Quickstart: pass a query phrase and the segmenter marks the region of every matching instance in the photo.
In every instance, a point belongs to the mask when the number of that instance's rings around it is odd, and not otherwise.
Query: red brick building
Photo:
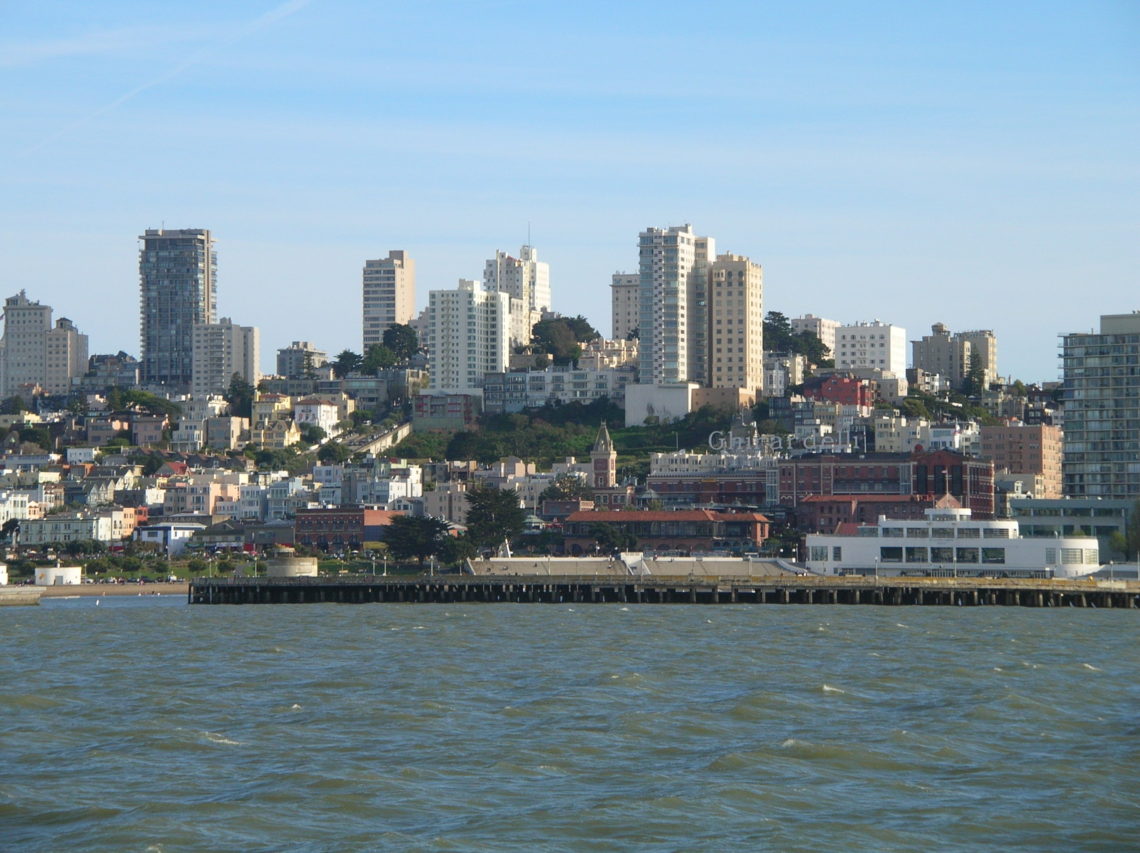
[[[950,494],[971,511],[976,519],[990,519],[994,513],[994,470],[992,462],[971,458],[955,451],[940,450],[913,454],[815,455],[779,461],[779,504],[796,508],[809,496],[865,496],[875,495],[924,496],[932,500]]]
[[[853,405],[869,407],[874,405],[876,395],[875,390],[868,381],[844,376],[830,375],[815,383],[807,382],[802,393],[804,397],[846,405]]]
[[[297,544],[329,551],[358,550],[367,542],[381,541],[384,537],[384,528],[391,523],[392,518],[405,513],[355,507],[338,507],[298,510],[294,522],[294,540]]]
[[[926,509],[952,507],[960,507],[959,501],[950,495],[936,499],[928,495],[816,495],[804,498],[796,509],[796,528],[805,533],[834,533],[840,525],[875,524],[880,515],[895,519],[923,519]]]
[[[568,553],[575,555],[594,552],[596,545],[595,524],[610,525],[635,538],[637,550],[676,550],[688,553],[717,550],[757,550],[769,535],[769,520],[761,514],[749,512],[727,512],[700,509],[669,511],[585,511],[571,514],[564,523],[565,543]]]

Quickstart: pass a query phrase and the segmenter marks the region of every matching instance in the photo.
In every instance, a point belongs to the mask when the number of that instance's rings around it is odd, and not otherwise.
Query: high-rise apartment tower
[[[373,345],[383,343],[383,333],[393,324],[408,324],[414,315],[415,287],[415,262],[404,250],[391,250],[386,259],[366,260],[363,272],[363,313],[363,354]]]
[[[1062,471],[1065,496],[1133,500],[1140,498],[1140,311],[1129,314],[1101,315],[1099,333],[1073,333],[1062,337],[1064,414]]]
[[[193,327],[197,324],[214,322],[216,315],[216,255],[209,229],[147,229],[139,239],[143,242],[140,252],[141,370],[140,382],[189,387],[193,377]]]

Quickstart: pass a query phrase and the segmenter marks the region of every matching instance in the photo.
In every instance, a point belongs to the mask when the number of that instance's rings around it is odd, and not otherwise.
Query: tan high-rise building
[[[45,335],[46,351],[46,365],[44,387],[48,393],[59,394],[68,393],[72,387],[73,380],[83,376],[87,372],[89,345],[88,336],[79,332],[72,321],[66,318],[60,318],[53,329]]]
[[[961,388],[967,379],[971,368],[975,363],[980,370],[983,388],[997,380],[997,345],[995,336],[991,330],[968,331],[951,334],[944,323],[936,323],[931,327],[932,333],[912,343],[912,366],[928,373],[939,374],[955,388]]]
[[[363,354],[373,345],[383,343],[383,333],[393,324],[408,324],[414,316],[415,286],[415,262],[404,250],[391,250],[386,259],[366,260],[363,272],[362,304],[363,334]]]
[[[993,461],[995,473],[1005,473],[1013,475],[1039,475],[1044,486],[1044,492],[1033,496],[1041,498],[1058,498],[1062,496],[1062,432],[1059,426],[1041,424],[1035,425],[1016,424],[1012,425],[983,425],[980,429],[980,457]]]
[[[61,317],[52,328],[52,307],[27,299],[25,290],[5,300],[3,317],[4,331],[0,344],[0,394],[5,397],[16,393],[23,387],[39,386],[50,394],[64,394],[71,390],[72,380],[85,375],[88,364],[88,336],[80,333],[70,320]]]
[[[611,286],[612,326],[611,339],[616,340],[626,340],[630,333],[638,329],[639,317],[639,300],[640,278],[639,274],[613,273]]]
[[[764,383],[763,318],[763,278],[761,266],[746,257],[732,254],[721,254],[711,266],[709,291],[708,386],[715,388],[741,388],[760,393]]]

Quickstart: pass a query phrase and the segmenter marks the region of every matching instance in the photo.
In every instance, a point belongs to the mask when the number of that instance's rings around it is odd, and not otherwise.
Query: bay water
[[[26,851],[365,851],[1138,850],[1140,844],[1140,614],[1123,610],[741,605],[330,605],[187,606],[181,597],[53,599],[0,614],[0,849]]]

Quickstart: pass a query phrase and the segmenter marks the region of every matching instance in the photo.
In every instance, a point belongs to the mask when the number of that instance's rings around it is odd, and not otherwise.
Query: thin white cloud
[[[176,77],[218,51],[295,13],[310,4],[311,0],[287,0],[253,20],[239,26],[224,37],[209,43],[191,54],[184,60],[156,77],[144,81],[103,106],[80,118],[25,150],[24,155],[33,153],[89,122],[116,109],[143,92],[161,85]],[[67,56],[85,52],[103,52],[111,48],[107,47],[108,40],[102,41],[92,36],[57,42],[53,48],[47,43],[41,44],[39,55]],[[28,56],[36,55],[34,50]]]

